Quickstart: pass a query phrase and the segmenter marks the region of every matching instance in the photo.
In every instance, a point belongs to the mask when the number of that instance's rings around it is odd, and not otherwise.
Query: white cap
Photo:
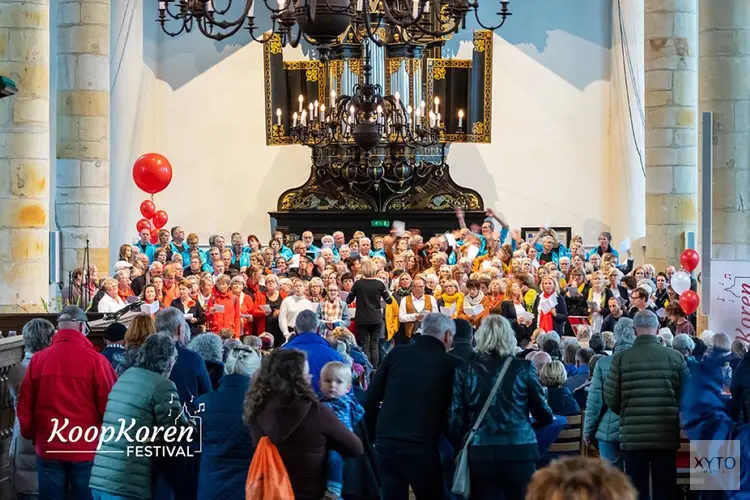
[[[114,271],[116,272],[123,269],[128,268],[132,268],[133,266],[129,262],[120,260],[116,263],[114,267]]]

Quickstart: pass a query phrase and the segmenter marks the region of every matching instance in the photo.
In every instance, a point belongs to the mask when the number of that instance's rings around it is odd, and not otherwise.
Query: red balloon
[[[151,233],[150,240],[151,244],[152,244],[156,245],[159,241],[158,235],[158,231],[152,231]]]
[[[683,311],[688,315],[690,315],[697,311],[700,301],[698,294],[692,290],[684,291],[680,298],[680,305]]]
[[[163,210],[158,210],[154,215],[152,219],[154,226],[158,229],[160,229],[166,225],[168,221],[168,214]]]
[[[696,269],[699,263],[699,254],[693,249],[687,249],[682,252],[680,258],[680,262],[683,268],[689,272],[691,272]]]
[[[156,211],[155,204],[150,200],[144,200],[140,205],[140,211],[142,215],[145,219],[151,219],[154,215]]]
[[[138,221],[136,225],[137,231],[139,233],[144,229],[148,229],[153,232],[153,226],[150,220],[146,219],[142,219]]]
[[[133,177],[136,184],[140,189],[148,193],[153,194],[157,193],[163,190],[170,184],[172,177],[172,167],[168,160],[163,156],[157,153],[147,153],[138,158],[133,167]]]

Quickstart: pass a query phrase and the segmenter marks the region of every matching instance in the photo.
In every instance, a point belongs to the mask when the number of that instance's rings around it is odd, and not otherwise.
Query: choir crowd
[[[11,476],[17,499],[262,499],[252,468],[275,463],[276,489],[289,484],[288,498],[306,499],[433,499],[469,497],[480,499],[671,499],[679,496],[678,477],[690,468],[679,448],[688,439],[738,439],[747,444],[745,424],[750,420],[750,363],[745,344],[721,332],[695,332],[695,316],[685,314],[670,283],[678,268],[635,265],[627,244],[615,250],[610,233],[600,233],[596,247],[587,248],[579,235],[565,242],[547,226],[526,240],[492,209],[480,226],[467,227],[461,210],[457,210],[458,228],[433,237],[396,223],[388,234],[369,236],[357,231],[348,241],[341,231],[318,239],[309,230],[293,242],[279,231],[266,243],[251,235],[211,236],[207,248],[180,227],[159,231],[156,245],[145,228],[134,244],[123,244],[110,275],[101,278],[96,267],[75,270],[62,292],[64,305],[56,326],[39,318],[24,326],[25,358],[8,375],[16,409]],[[104,334],[105,346],[99,353],[87,338],[87,312],[106,313],[113,321]],[[740,489],[750,489],[750,470],[744,468]]]

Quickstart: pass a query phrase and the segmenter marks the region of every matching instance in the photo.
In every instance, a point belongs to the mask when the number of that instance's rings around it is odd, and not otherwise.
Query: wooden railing
[[[36,318],[42,318],[47,320],[56,326],[57,314],[19,314],[11,313],[9,314],[0,314],[0,332],[4,338],[9,336],[9,332],[14,332],[19,338],[22,334],[23,326],[28,322]],[[97,349],[103,348],[104,344],[101,332],[91,332],[88,337]],[[100,319],[104,316],[99,313],[89,313],[87,316],[90,322],[96,320]]]

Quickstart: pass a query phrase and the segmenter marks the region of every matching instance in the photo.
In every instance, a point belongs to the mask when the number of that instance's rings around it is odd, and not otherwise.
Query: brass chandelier
[[[503,26],[508,17],[512,15],[509,9],[510,0],[499,0],[498,23],[484,23],[479,14],[480,0],[275,0],[262,0],[272,25],[269,33],[258,35],[255,14],[256,0],[228,0],[160,0],[158,4],[159,15],[157,21],[166,35],[175,36],[196,30],[212,40],[222,40],[234,35],[244,26],[254,41],[267,44],[275,35],[279,35],[283,46],[297,46],[302,39],[316,46],[326,46],[332,43],[351,25],[362,30],[371,41],[379,46],[397,41],[421,44],[456,33],[465,28],[467,15],[473,11],[478,24],[484,29],[493,31]],[[375,36],[378,27],[390,27],[391,38],[385,39]],[[436,29],[436,18],[441,21]]]

